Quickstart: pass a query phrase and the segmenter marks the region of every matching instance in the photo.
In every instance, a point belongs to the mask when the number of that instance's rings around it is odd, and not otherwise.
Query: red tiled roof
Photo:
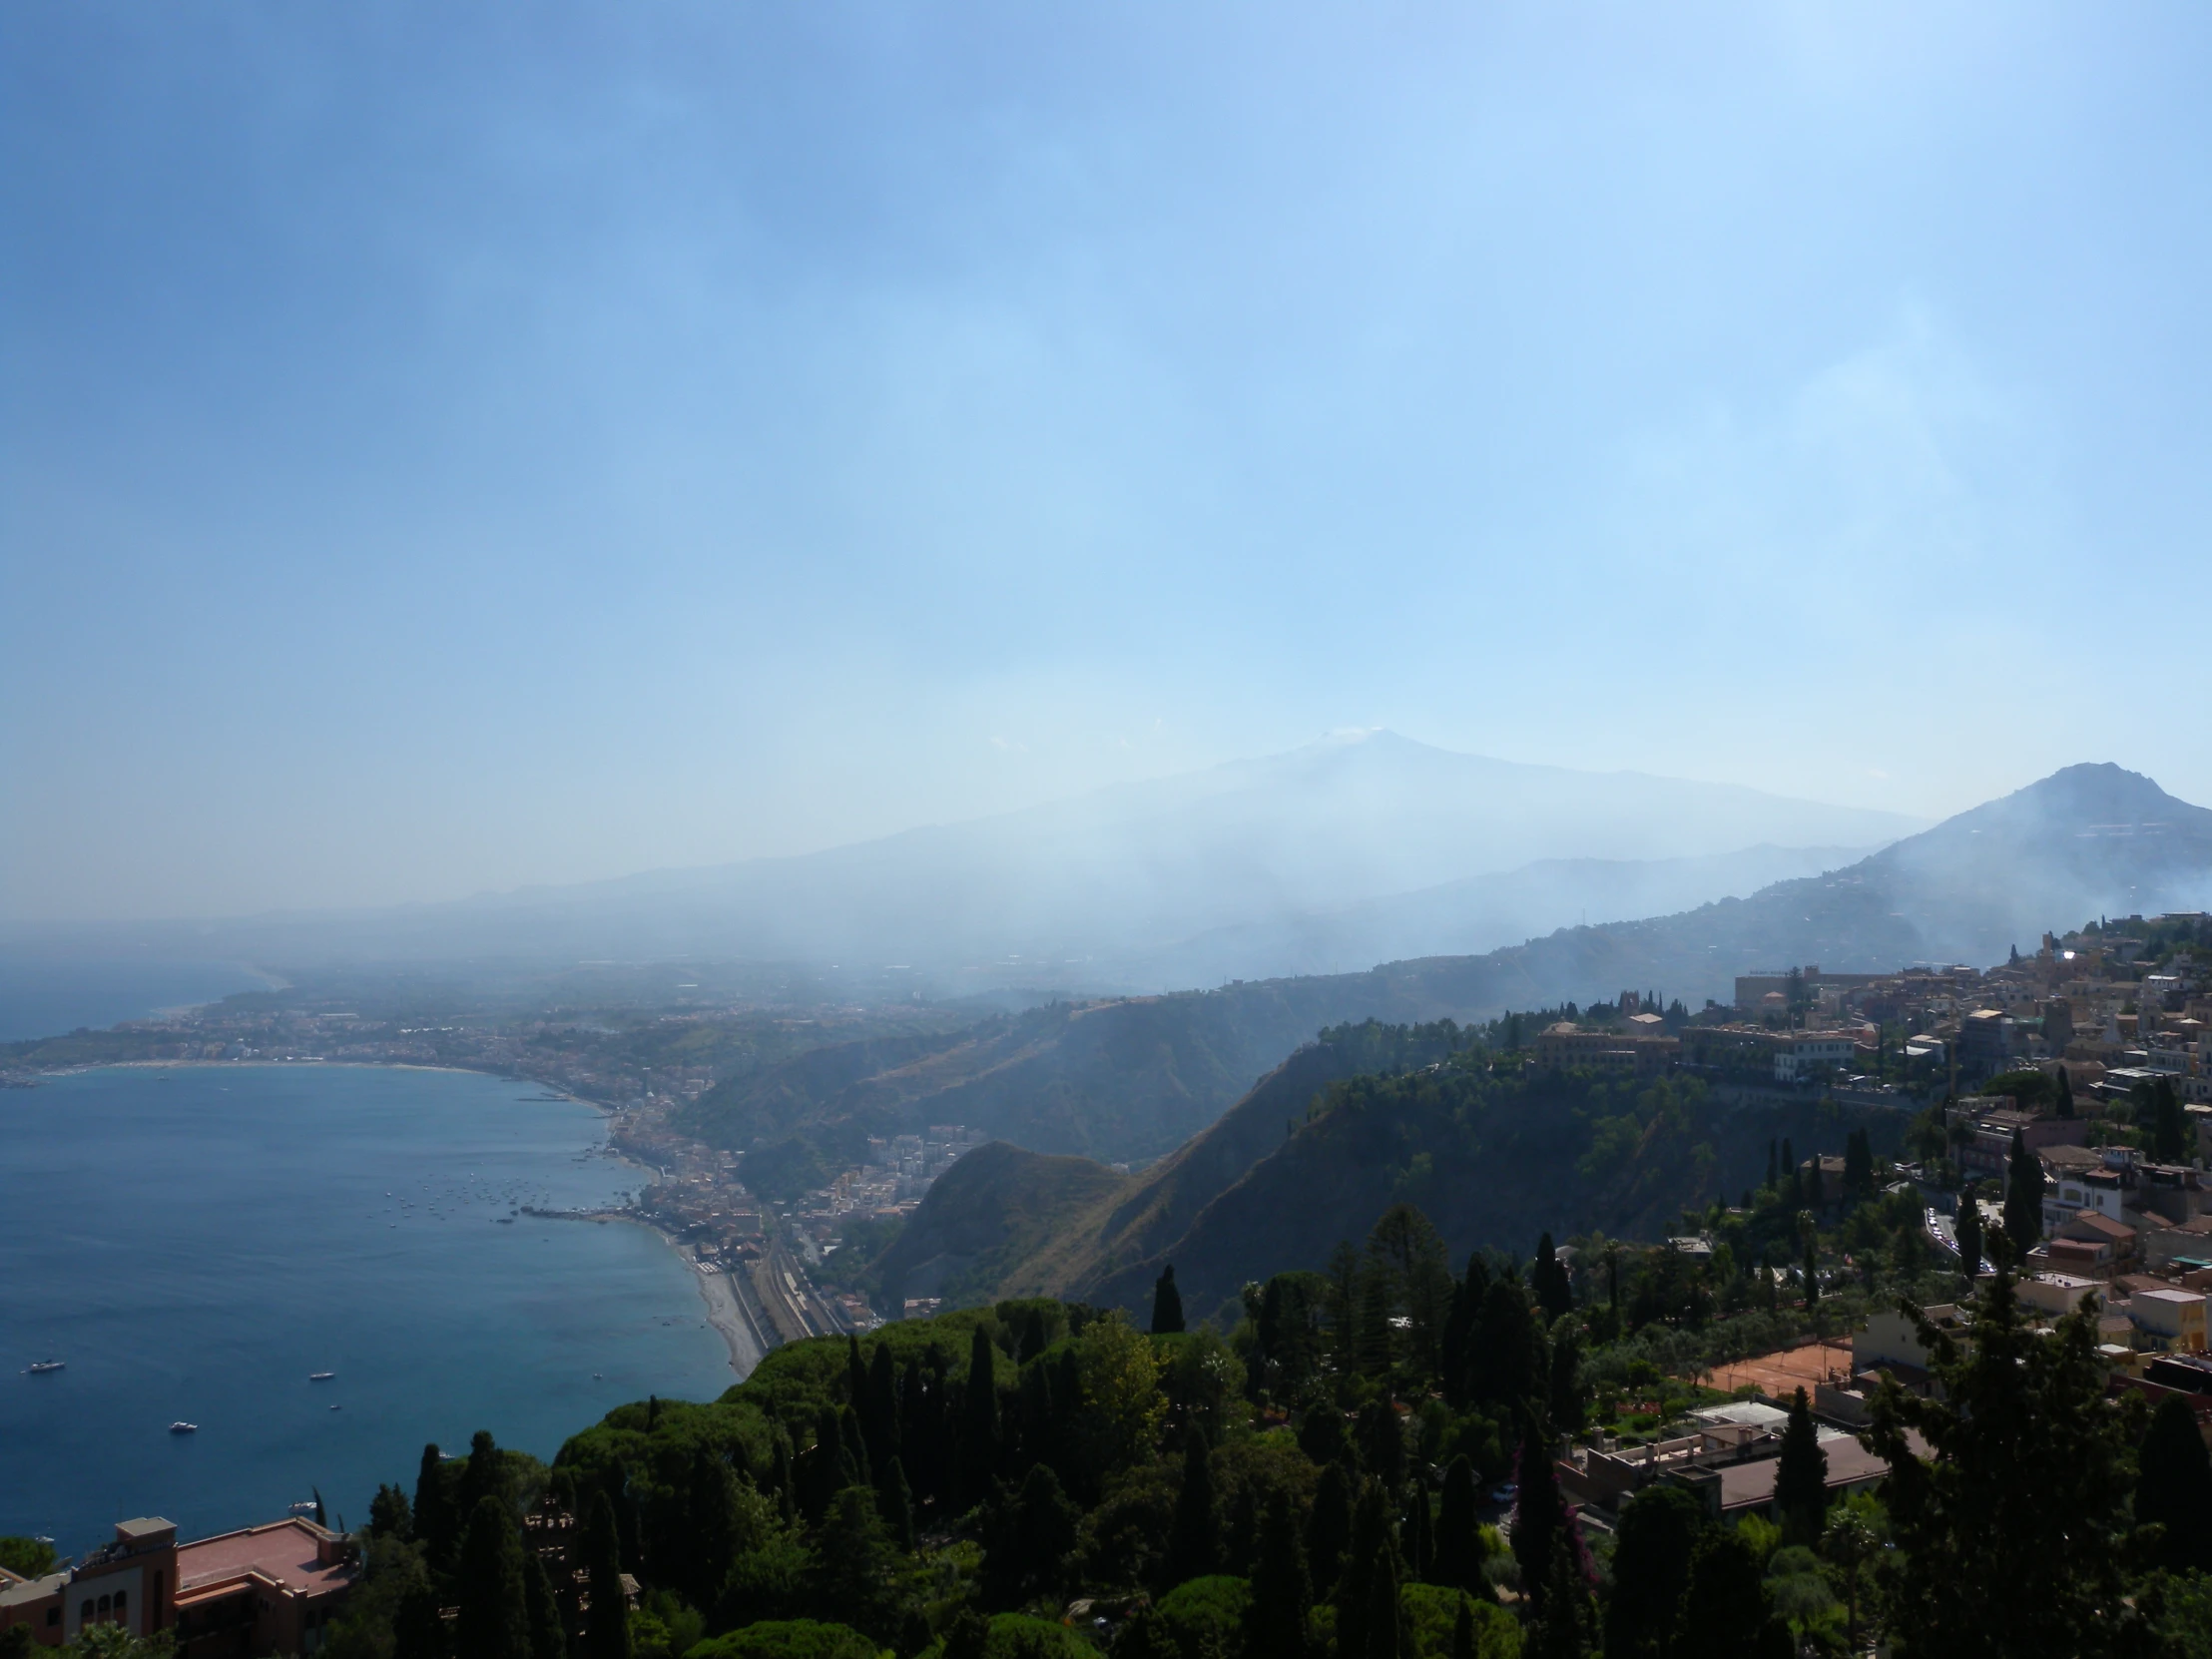
[[[353,1569],[343,1562],[325,1564],[320,1558],[321,1533],[304,1521],[295,1518],[220,1535],[179,1547],[177,1557],[179,1600],[186,1603],[198,1592],[231,1582],[248,1574],[257,1574],[292,1593],[313,1596],[349,1583]]]

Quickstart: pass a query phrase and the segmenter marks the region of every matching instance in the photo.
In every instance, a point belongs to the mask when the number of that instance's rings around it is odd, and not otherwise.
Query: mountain
[[[299,969],[343,961],[658,959],[682,956],[901,968],[922,988],[955,991],[1000,983],[1138,990],[1193,983],[1173,948],[1212,930],[1272,926],[1552,860],[1550,874],[1501,889],[1412,898],[1322,929],[1356,964],[1443,947],[1459,952],[1596,914],[1620,914],[1607,877],[1574,864],[1709,859],[1749,847],[1874,847],[1921,827],[1898,816],[1789,800],[1740,787],[1510,763],[1436,749],[1382,731],[1326,740],[1289,753],[1095,792],[1065,802],[795,856],[345,915],[268,917],[170,926],[177,948]],[[1705,870],[1697,897],[1750,890],[1752,871]],[[1284,969],[1264,947],[1237,957],[1270,974]],[[126,935],[142,945],[153,933],[137,924]]]
[[[1360,1241],[1379,1214],[1397,1201],[1416,1203],[1436,1225],[1456,1257],[1484,1247],[1525,1254],[1543,1229],[1651,1239],[1673,1229],[1682,1210],[1755,1184],[1763,1176],[1770,1140],[1788,1136],[1799,1151],[1841,1151],[1852,1129],[1867,1127],[1878,1152],[1897,1144],[1905,1114],[1811,1102],[1727,1108],[1696,1083],[1618,1087],[1559,1077],[1494,1076],[1454,1055],[1448,1031],[1369,1026],[1332,1032],[1292,1056],[1204,1135],[1138,1178],[999,1145],[968,1156],[936,1183],[874,1267],[886,1299],[935,1294],[957,1304],[1042,1293],[1143,1312],[1161,1268],[1172,1263],[1188,1309],[1203,1316],[1236,1296],[1241,1285],[1287,1268],[1322,1269],[1339,1240]]]

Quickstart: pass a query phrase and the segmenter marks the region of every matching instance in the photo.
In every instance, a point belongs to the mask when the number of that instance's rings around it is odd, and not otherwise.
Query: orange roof
[[[302,1519],[293,1518],[207,1538],[178,1548],[177,1560],[179,1603],[188,1605],[197,1595],[232,1583],[248,1575],[258,1575],[291,1594],[316,1595],[349,1583],[354,1571],[346,1562],[323,1560],[329,1535]]]

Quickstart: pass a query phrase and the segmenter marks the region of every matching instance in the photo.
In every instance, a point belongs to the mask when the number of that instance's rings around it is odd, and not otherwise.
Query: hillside
[[[932,1190],[882,1262],[884,1286],[912,1295],[918,1266],[950,1255],[948,1240],[978,1241],[933,1285],[969,1301],[1042,1293],[1142,1311],[1162,1265],[1173,1263],[1188,1306],[1205,1313],[1273,1270],[1322,1268],[1339,1240],[1358,1240],[1383,1208],[1407,1200],[1428,1214],[1455,1255],[1490,1247],[1522,1254],[1543,1229],[1652,1239],[1671,1230],[1683,1210],[1758,1184],[1772,1138],[1789,1137],[1801,1153],[1841,1150],[1852,1128],[1869,1127],[1878,1151],[1896,1145],[1904,1114],[1808,1103],[1726,1108],[1695,1081],[1647,1086],[1551,1076],[1496,1075],[1439,1029],[1372,1028],[1334,1034],[1296,1054],[1185,1152],[1134,1181],[1100,1170],[1086,1184],[1066,1164],[995,1147],[982,1163],[971,1155]],[[1392,1049],[1390,1071],[1353,1071]],[[1261,1155],[1240,1169],[1235,1160],[1257,1147]]]

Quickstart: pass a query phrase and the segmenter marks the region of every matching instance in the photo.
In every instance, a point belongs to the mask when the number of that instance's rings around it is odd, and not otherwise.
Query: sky
[[[1124,5],[1020,4],[165,6],[25,0],[0,10],[0,919],[198,915],[400,901],[806,849],[1377,728],[1509,760],[1662,773],[1938,817],[2078,761],[2113,760],[2212,804],[2212,753],[2197,718],[2211,500],[2211,12],[2194,5]]]

